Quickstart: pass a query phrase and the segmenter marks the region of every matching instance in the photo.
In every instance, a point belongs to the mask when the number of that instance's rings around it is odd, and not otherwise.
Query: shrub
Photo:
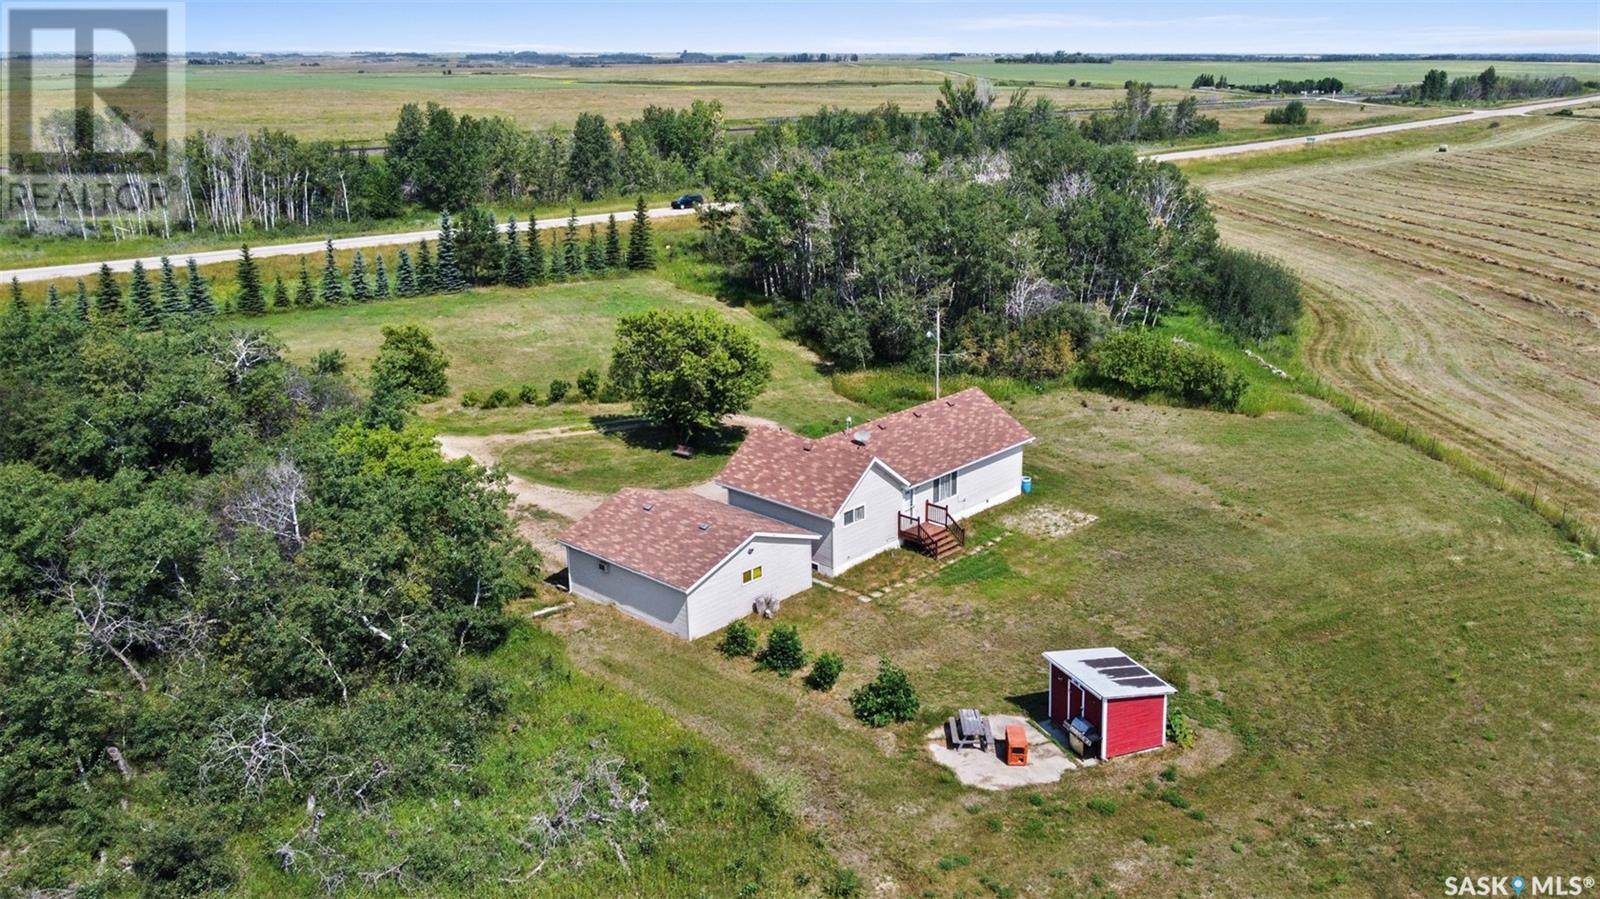
[[[392,390],[404,390],[426,399],[441,397],[448,391],[445,371],[449,364],[447,356],[434,344],[428,331],[415,325],[382,327],[383,340],[372,367],[374,393]]]
[[[1292,100],[1284,106],[1268,110],[1263,119],[1263,123],[1282,125],[1305,125],[1308,121],[1308,113],[1307,108],[1301,100]]]
[[[521,403],[529,405],[536,405],[539,401],[539,393],[537,387],[532,384],[522,384],[518,391],[517,398]]]
[[[1182,749],[1188,749],[1192,747],[1195,741],[1196,735],[1188,718],[1180,709],[1170,709],[1167,720],[1167,738]]]
[[[476,408],[481,406],[485,399],[484,395],[477,391],[473,390],[464,391],[461,401],[461,405],[465,408]]]
[[[598,369],[591,367],[580,373],[576,380],[575,385],[580,395],[587,401],[593,401],[600,397],[602,386],[602,377]]]
[[[881,727],[890,723],[910,720],[918,713],[920,702],[916,693],[905,673],[893,665],[887,658],[882,658],[877,678],[852,693],[849,699],[855,718],[870,726]]]
[[[1205,405],[1227,410],[1235,409],[1246,388],[1245,380],[1219,357],[1203,349],[1176,343],[1156,333],[1140,330],[1128,330],[1115,335],[1102,342],[1091,357],[1087,372],[1090,380],[1126,391],[1136,396],[1157,393],[1193,405]]]
[[[832,899],[854,899],[862,894],[861,878],[854,869],[843,867],[834,869],[823,888],[824,894]]]
[[[567,381],[560,379],[555,379],[550,384],[548,388],[548,399],[551,404],[557,404],[563,401],[568,394],[571,386]]]
[[[794,625],[786,624],[777,624],[768,635],[765,646],[757,657],[760,667],[773,671],[785,677],[804,666],[806,662],[806,656],[801,639]]]
[[[232,883],[232,874],[223,856],[225,849],[222,837],[207,830],[178,823],[164,823],[139,836],[132,860],[132,871],[146,883],[145,895],[178,897],[223,888]]]
[[[1278,335],[1292,332],[1302,313],[1301,289],[1298,278],[1291,270],[1264,256],[1250,252],[1223,248],[1217,255],[1211,284],[1201,301],[1207,313],[1233,335],[1252,340],[1265,340]]]
[[[730,657],[750,657],[756,650],[756,638],[753,630],[744,620],[735,620],[725,629],[722,639],[718,645],[719,650],[724,654]]]
[[[1118,807],[1115,801],[1109,799],[1099,798],[1087,800],[1086,807],[1089,809],[1103,816],[1108,817],[1114,815]]]
[[[825,652],[817,656],[805,680],[806,685],[812,689],[823,692],[831,690],[836,683],[844,667],[842,659],[836,654],[829,652]]]
[[[483,399],[482,408],[487,409],[503,408],[512,405],[514,398],[510,391],[505,388],[495,388]]]
[[[321,375],[334,376],[342,374],[346,367],[346,354],[341,350],[335,348],[319,351],[313,359],[312,367],[314,372]]]

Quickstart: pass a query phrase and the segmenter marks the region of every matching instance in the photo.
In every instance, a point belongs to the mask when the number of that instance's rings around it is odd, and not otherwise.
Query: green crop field
[[[1600,63],[1525,62],[1506,60],[1380,60],[1281,62],[1206,60],[1165,61],[1161,60],[1115,60],[1109,64],[1018,64],[957,60],[928,63],[945,70],[989,78],[999,83],[1034,82],[1041,84],[1065,84],[1069,80],[1121,86],[1127,79],[1187,89],[1198,74],[1226,75],[1232,84],[1272,83],[1283,79],[1296,80],[1338,77],[1351,89],[1362,91],[1384,90],[1399,84],[1419,82],[1429,69],[1441,68],[1453,75],[1474,74],[1492,64],[1500,75],[1571,75],[1581,80],[1600,79]]]

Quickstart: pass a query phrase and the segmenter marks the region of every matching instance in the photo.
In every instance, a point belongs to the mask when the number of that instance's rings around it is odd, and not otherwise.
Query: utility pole
[[[942,310],[935,307],[935,323],[934,336],[936,344],[935,355],[935,399],[941,398],[941,370],[942,348]]]

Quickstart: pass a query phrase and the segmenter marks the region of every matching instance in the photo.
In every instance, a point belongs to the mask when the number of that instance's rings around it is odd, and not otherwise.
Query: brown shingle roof
[[[558,541],[678,588],[688,590],[757,532],[816,537],[812,532],[691,493],[625,488],[562,533]]]
[[[1031,433],[979,388],[971,388],[945,398],[936,400],[859,425],[849,433],[837,433],[814,440],[771,428],[752,431],[717,479],[718,483],[828,518],[835,516],[874,458],[878,460],[914,486],[1032,439]],[[854,442],[853,434],[865,430],[870,436],[865,447]]]

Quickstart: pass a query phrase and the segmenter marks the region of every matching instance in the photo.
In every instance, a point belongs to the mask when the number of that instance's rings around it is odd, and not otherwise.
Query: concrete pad
[[[1030,760],[1027,766],[1008,766],[1001,758],[998,745],[987,751],[972,749],[955,750],[949,746],[943,725],[927,735],[927,747],[936,762],[954,771],[959,781],[965,785],[993,791],[1058,782],[1067,771],[1077,767],[1074,759],[1042,732],[1034,722],[1019,716],[991,715],[989,721],[998,743],[1002,744],[1005,727],[1010,724],[1022,724],[1028,736]]]

